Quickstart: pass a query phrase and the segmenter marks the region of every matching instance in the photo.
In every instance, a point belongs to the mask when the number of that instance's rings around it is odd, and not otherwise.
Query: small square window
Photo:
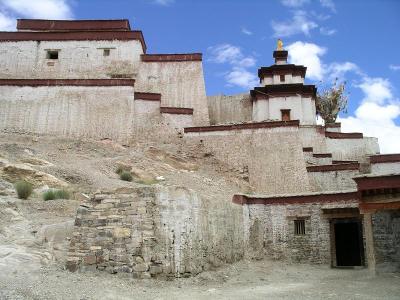
[[[284,121],[290,121],[291,119],[290,113],[290,109],[282,109],[281,112],[281,120]]]
[[[297,235],[305,235],[305,220],[303,219],[299,219],[301,220],[294,220],[294,234]]]
[[[103,56],[110,56],[110,49],[103,49]]]
[[[280,82],[285,82],[285,75],[280,75]]]
[[[55,50],[48,50],[47,53],[46,57],[47,59],[58,60],[59,56],[59,51]]]

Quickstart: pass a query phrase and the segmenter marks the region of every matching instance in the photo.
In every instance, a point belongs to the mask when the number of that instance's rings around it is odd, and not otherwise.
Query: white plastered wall
[[[260,99],[253,101],[253,121],[272,120],[281,120],[281,110],[290,109],[290,118],[293,120],[299,120],[301,125],[316,125],[315,110],[315,102],[311,97],[304,98],[299,95],[298,96],[280,97],[269,97],[269,99]]]
[[[114,76],[135,78],[138,71],[138,67],[140,60],[140,56],[143,52],[141,43],[137,40],[121,41],[113,40],[115,41],[34,41],[0,42],[0,78],[3,79],[15,78],[20,79],[79,79],[110,78]],[[56,60],[47,59],[47,50],[59,50],[59,58]],[[104,56],[103,51],[105,48],[110,49],[110,56]]]
[[[120,87],[85,87],[79,86],[29,87],[1,86],[0,91],[0,129],[8,131],[44,134],[56,134],[66,136],[81,136],[98,138],[127,139],[132,133],[134,117],[134,92],[133,87],[124,86]]]
[[[142,92],[162,93],[161,106],[166,107],[194,108],[193,118],[193,122],[196,126],[203,125],[209,125],[208,107],[202,65],[202,61],[181,61],[177,62],[142,62],[136,78],[135,86],[135,90]]]

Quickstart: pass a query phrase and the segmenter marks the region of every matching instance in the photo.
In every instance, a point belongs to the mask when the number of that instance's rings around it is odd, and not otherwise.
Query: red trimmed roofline
[[[133,87],[135,83],[135,79],[0,79],[0,86],[18,86],[22,87],[27,86],[33,87],[44,86],[131,86]]]
[[[170,62],[191,61],[202,61],[202,53],[188,53],[186,54],[145,54],[141,55],[141,60],[144,62]]]
[[[123,41],[132,40],[138,40],[141,42],[143,51],[145,54],[146,50],[146,44],[143,35],[141,31],[67,31],[45,32],[35,32],[21,31],[19,32],[0,32],[0,42],[7,42],[30,41],[72,41],[93,40],[97,41],[102,40],[119,40]]]
[[[140,92],[135,92],[134,95],[134,99],[137,100],[155,101],[161,101],[161,95],[160,93],[156,93]]]
[[[201,132],[224,131],[236,130],[249,129],[271,128],[282,127],[299,127],[299,120],[292,120],[290,121],[279,121],[263,122],[247,123],[227,125],[217,125],[197,127],[192,127],[184,128],[184,133],[195,132]]]
[[[370,190],[382,189],[393,188],[400,188],[400,173],[395,175],[371,176],[359,177],[353,178],[353,179],[356,183],[359,191]]]
[[[279,196],[271,197],[256,197],[245,195],[234,195],[232,201],[233,203],[243,205],[254,205],[256,204],[267,205],[297,204],[316,203],[326,203],[344,201],[348,201],[353,200],[358,203],[358,192],[347,192],[345,193],[322,194],[302,195]]]
[[[351,133],[333,132],[325,132],[325,137],[333,139],[361,139],[363,138],[363,134],[361,133]]]
[[[400,154],[381,154],[377,155],[373,155],[368,158],[370,158],[370,162],[371,164],[380,163],[387,163],[400,162]]]
[[[131,29],[130,24],[128,19],[104,20],[57,20],[35,19],[17,19],[17,30],[49,31],[101,31],[105,30],[110,31],[130,31]]]
[[[360,165],[357,161],[357,163],[346,163],[327,165],[323,165],[309,166],[305,168],[307,168],[307,172],[328,172],[335,171],[354,170],[359,170]]]

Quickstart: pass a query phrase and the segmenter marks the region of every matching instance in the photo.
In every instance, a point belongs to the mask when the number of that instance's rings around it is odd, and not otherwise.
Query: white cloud
[[[69,4],[67,0],[6,0],[0,0],[0,4],[8,11],[9,11],[14,15],[25,17],[33,18],[52,19],[71,19],[73,15]]]
[[[228,44],[223,44],[212,47],[207,48],[210,52],[212,56],[211,56],[210,60],[217,63],[224,63],[228,62],[230,63],[234,62],[238,60],[243,56],[240,48],[239,47]]]
[[[238,86],[244,88],[252,88],[258,84],[258,78],[255,74],[248,71],[244,68],[238,67],[233,67],[233,69],[225,75],[225,78],[228,84],[229,85],[233,85]]]
[[[300,7],[310,2],[310,0],[281,0],[281,4],[288,7]]]
[[[0,31],[11,31],[15,30],[16,26],[16,22],[15,18],[13,18],[0,11]]]
[[[400,69],[400,65],[395,65],[391,64],[390,66],[389,64],[389,68],[394,71],[399,71]]]
[[[287,46],[289,53],[289,62],[294,64],[307,66],[307,71],[306,76],[310,79],[319,81],[325,79],[329,81],[333,81],[336,78],[343,80],[347,72],[354,72],[360,75],[362,74],[357,65],[351,62],[345,62],[343,63],[335,62],[328,64],[324,64],[321,57],[326,53],[327,49],[316,44],[297,41]]]
[[[322,35],[326,35],[329,36],[333,35],[338,31],[335,29],[331,29],[324,27],[320,27],[320,32]]]
[[[322,6],[327,8],[331,10],[332,12],[336,12],[336,8],[334,3],[333,0],[320,0],[320,2]]]
[[[253,32],[244,27],[242,27],[241,30],[242,33],[246,35],[253,35]]]
[[[176,0],[154,0],[153,3],[164,6],[168,6],[176,2],[174,1]]]
[[[313,21],[309,19],[306,12],[301,10],[295,11],[291,20],[287,21],[279,22],[275,21],[271,21],[271,25],[274,32],[273,37],[286,37],[291,36],[297,34],[303,34],[309,36],[312,30],[319,26]]]
[[[345,75],[345,73],[350,72],[361,73],[357,65],[351,62],[347,62],[341,63],[334,62],[334,63],[329,64],[327,68],[325,68],[327,75],[330,80],[332,80],[336,78],[343,79]]]
[[[394,99],[390,83],[387,79],[379,78],[374,78],[364,77],[362,83],[357,86],[364,92],[364,97],[360,105],[355,112],[355,116],[351,116],[346,118],[339,118],[338,121],[342,123],[342,128],[343,132],[352,132],[356,131],[363,132],[366,136],[377,137],[379,142],[381,153],[389,153],[400,152],[400,126],[396,125],[395,121],[400,115],[400,103]]]
[[[313,80],[323,80],[324,70],[323,65],[320,57],[326,53],[326,48],[317,45],[312,43],[308,43],[297,41],[287,46],[289,53],[289,61],[294,64],[307,66],[307,77]]]
[[[258,84],[258,77],[254,74],[248,71],[247,68],[254,66],[256,63],[256,59],[251,56],[245,56],[242,52],[241,48],[230,44],[222,44],[215,46],[207,48],[211,55],[209,61],[220,64],[229,64],[231,67],[230,71],[224,73],[225,80],[229,86],[238,86],[242,88],[251,88]]]
[[[391,85],[389,80],[381,78],[373,78],[365,77],[362,83],[357,86],[363,91],[365,95],[364,102],[371,102],[379,104],[383,104],[384,102],[393,98],[393,95],[391,89]]]

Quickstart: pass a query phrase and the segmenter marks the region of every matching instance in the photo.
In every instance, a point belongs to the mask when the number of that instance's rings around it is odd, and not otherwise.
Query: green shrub
[[[115,172],[117,174],[121,175],[125,170],[122,166],[118,166]]]
[[[54,190],[52,189],[50,189],[46,191],[43,194],[43,199],[46,201],[51,200],[55,200],[56,198],[56,194]]]
[[[70,197],[70,193],[66,190],[58,190],[50,189],[43,193],[43,198],[45,201],[59,199],[69,199]]]
[[[32,184],[31,184],[28,182],[21,180],[23,181],[18,181],[14,186],[17,193],[19,199],[28,199],[28,197],[32,194],[33,188]]]
[[[124,181],[129,181],[130,183],[133,179],[133,178],[130,172],[124,171],[120,174],[120,179]]]
[[[67,190],[61,189],[63,190],[56,190],[55,193],[56,199],[68,199],[70,198],[70,194]]]

